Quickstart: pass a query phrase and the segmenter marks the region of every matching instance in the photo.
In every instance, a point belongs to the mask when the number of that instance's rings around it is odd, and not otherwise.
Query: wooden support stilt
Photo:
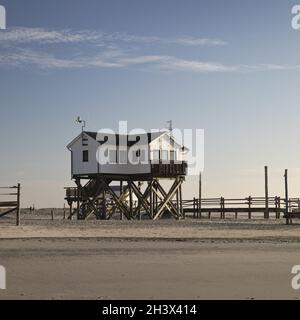
[[[185,214],[183,208],[183,204],[182,189],[182,184],[181,182],[179,187],[180,203],[180,216],[179,218],[185,219]]]
[[[154,217],[153,202],[153,180],[152,180],[149,182],[150,186],[150,216],[152,220]]]
[[[65,204],[64,202],[63,211],[63,220],[67,219],[66,218],[66,211]]]
[[[138,205],[133,212],[133,213],[132,217],[135,218],[139,215],[139,212],[141,212],[141,208],[144,207],[146,214],[150,215],[150,204],[147,199],[148,199],[150,190],[150,185],[149,183],[144,193],[142,193],[140,188],[135,185],[133,181],[131,184],[134,193],[138,199]]]
[[[180,210],[179,201],[179,192],[177,189],[176,194],[176,207],[178,214]]]
[[[174,216],[178,220],[181,215],[181,208],[180,203],[182,203],[182,201],[180,201],[180,192],[179,187],[175,193],[175,195],[178,191],[179,197],[179,206],[177,209],[174,203],[170,200],[167,204],[166,202],[166,207]],[[160,200],[162,202],[164,202],[168,195],[161,185],[160,185],[158,181],[156,181],[154,188],[154,192]],[[172,187],[169,192],[171,192],[174,188],[176,186],[177,182],[175,181]],[[158,210],[158,206],[155,211],[156,213]],[[160,196],[158,192],[158,190],[160,192]]]
[[[125,216],[128,220],[131,220],[132,218],[130,211],[127,206],[123,203],[122,198],[117,196],[113,190],[109,187],[108,183],[103,180],[103,185],[107,192],[112,196],[112,200],[115,201],[115,202],[118,207],[120,211],[122,211]]]
[[[131,181],[128,182],[129,186],[129,205],[130,215],[132,218],[133,214],[133,202],[132,189],[132,185]]]
[[[174,181],[170,189],[166,191],[160,181],[164,177],[148,176],[114,176],[103,175],[91,176],[78,176],[74,178],[77,188],[67,188],[66,199],[69,203],[77,203],[77,207],[74,211],[77,215],[78,219],[86,219],[89,215],[94,214],[97,219],[110,219],[114,213],[120,213],[120,220],[125,216],[128,220],[135,219],[142,219],[143,214],[149,215],[151,219],[158,219],[166,212],[170,212],[176,219],[185,218],[185,211],[183,207],[182,190],[182,184],[184,180],[184,176],[177,176],[178,173],[176,168],[169,174],[174,174],[174,176],[168,176],[170,180]],[[116,194],[113,187],[109,185],[114,181],[120,182],[120,195]],[[194,216],[198,215],[198,200],[195,198]],[[142,189],[142,182],[148,181],[148,186]],[[81,181],[90,179],[85,185],[81,185]],[[127,188],[123,190],[123,181],[127,182]],[[73,215],[72,208],[70,208],[70,217]],[[166,174],[167,172],[163,171],[159,174]],[[172,199],[176,197],[176,201]],[[135,202],[135,195],[137,200]],[[164,167],[160,168],[165,170]]]
[[[174,214],[175,219],[180,219],[180,217],[184,218],[182,200],[182,190],[181,186],[183,181],[182,179],[176,179],[168,193],[169,194],[166,194],[160,184],[157,181],[156,183],[159,188],[160,192],[164,192],[164,198],[162,202],[160,204],[157,211],[154,216],[154,220],[158,219],[162,215],[166,208],[173,208],[170,212]],[[173,203],[172,204],[172,200],[175,195],[177,190],[179,190],[179,198],[180,212],[179,217],[176,211],[176,209]]]
[[[280,218],[280,197],[275,197],[275,208],[276,212],[275,216],[277,220],[278,219]]]
[[[69,215],[68,219],[72,220],[73,214],[73,207],[72,209],[73,205],[73,201],[70,201],[69,204]]]
[[[138,196],[138,201],[137,208],[138,218],[141,222],[142,219],[141,214],[141,201],[139,197]],[[140,182],[138,182],[138,189],[140,195],[141,193],[142,183]]]
[[[120,184],[120,198],[123,192],[123,182],[121,179]],[[123,220],[124,216],[123,218],[123,213],[120,209],[120,220]]]
[[[80,214],[80,200],[79,196],[80,188],[81,184],[80,186],[80,179],[77,178],[76,181],[75,180],[78,189],[77,202],[77,220],[80,220],[81,219]]]
[[[106,194],[105,190],[103,190],[102,195],[102,218],[101,216],[102,220],[106,220],[107,219],[106,212]]]
[[[158,188],[156,185],[155,191],[156,189],[155,200],[155,211],[159,210],[158,209],[159,201],[158,192]]]

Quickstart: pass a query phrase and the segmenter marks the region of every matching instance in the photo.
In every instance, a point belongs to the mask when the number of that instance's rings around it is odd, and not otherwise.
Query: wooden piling
[[[225,201],[224,197],[221,197],[220,200],[220,210],[221,208],[220,212],[221,211],[220,215],[221,219],[225,219]]]
[[[179,212],[179,192],[177,189],[176,194],[176,207],[178,214]],[[157,211],[157,208],[156,209]]]
[[[198,211],[198,217],[201,218],[202,216],[201,207],[202,209],[202,174],[200,171],[199,178],[199,196]]]
[[[276,219],[280,219],[280,197],[275,197],[275,205],[276,215]]]
[[[66,214],[65,205],[64,203],[63,210],[63,220],[67,219],[66,218]]]
[[[132,189],[132,185],[131,181],[128,182],[129,192],[129,202],[130,214],[132,217],[133,211],[133,198]]]
[[[290,220],[288,216],[289,212],[289,208],[288,195],[288,171],[289,170],[285,169],[284,180],[285,178],[285,207],[286,205],[285,210],[286,220],[286,224],[289,224],[290,222]]]
[[[251,206],[252,202],[252,198],[250,195],[248,198],[248,209],[249,207],[248,215],[248,219],[251,220],[252,216]]]
[[[123,182],[121,179],[120,184],[120,198],[123,193]],[[124,212],[120,211],[120,220],[122,221],[124,218],[123,213]]]
[[[20,194],[21,186],[19,182],[17,185],[17,206],[16,221],[16,225],[19,226],[20,226],[21,222],[20,211]]]
[[[182,185],[181,183],[179,189],[180,205],[180,212],[181,218],[185,219],[185,214],[183,209],[183,205],[182,190]]]
[[[269,218],[269,204],[268,187],[268,166],[265,166],[265,213],[264,218],[267,219]]]
[[[138,218],[140,222],[142,219],[141,214],[141,210],[140,205],[141,207],[141,201],[139,197],[138,200],[138,205],[137,203],[138,207]],[[140,182],[138,182],[138,189],[141,194],[142,184],[141,182]]]
[[[73,205],[73,202],[70,202],[69,207],[69,219],[72,220],[73,218],[73,207],[72,209]]]
[[[107,219],[106,212],[106,192],[107,191],[103,190],[102,195],[103,199],[102,200],[102,204],[101,208],[102,212],[101,217],[102,220],[106,220]]]
[[[152,180],[149,182],[150,186],[150,216],[152,220],[154,216],[153,203],[153,180]]]

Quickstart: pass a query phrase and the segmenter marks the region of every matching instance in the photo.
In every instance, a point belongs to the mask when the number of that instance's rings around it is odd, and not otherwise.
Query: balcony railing
[[[151,171],[152,175],[163,177],[177,176],[182,175],[186,175],[187,173],[187,162],[178,162],[173,161],[165,162],[162,161],[158,162],[152,162],[151,165]]]

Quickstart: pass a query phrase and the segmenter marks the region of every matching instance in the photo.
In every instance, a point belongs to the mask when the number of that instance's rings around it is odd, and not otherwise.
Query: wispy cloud
[[[218,63],[194,61],[181,59],[171,56],[149,55],[144,55],[136,56],[120,53],[119,54],[113,53],[110,56],[109,52],[101,53],[93,56],[75,57],[71,59],[62,58],[58,58],[53,55],[47,53],[35,51],[27,49],[21,49],[14,53],[0,54],[0,65],[5,66],[28,66],[33,65],[41,69],[69,69],[92,68],[124,68],[135,65],[150,65],[157,70],[170,71],[181,71],[204,72],[223,72],[234,71],[236,67],[228,66]]]
[[[300,65],[296,64],[293,65],[289,64],[275,64],[265,63],[267,64],[248,65],[241,65],[240,68],[241,70],[248,71],[300,71]]]
[[[131,35],[124,33],[114,33],[110,34],[104,34],[103,39],[107,40],[116,41],[120,41],[130,43],[142,43],[147,44],[151,43],[164,44],[170,44],[188,46],[222,46],[227,45],[227,42],[219,39],[209,38],[201,38],[186,36],[175,37],[165,38],[150,36],[143,36]]]
[[[15,27],[0,33],[0,67],[19,67],[34,66],[40,69],[69,69],[98,68],[126,68],[132,66],[138,66],[150,68],[156,70],[167,71],[209,73],[240,72],[293,71],[300,71],[300,65],[288,65],[267,63],[254,65],[240,64],[225,64],[220,62],[204,61],[197,59],[190,59],[174,56],[174,52],[168,55],[152,54],[162,46],[172,45],[183,46],[220,46],[228,44],[222,40],[207,38],[198,38],[186,36],[164,38],[152,36],[145,36],[131,35],[124,33],[106,33],[88,30],[76,31],[67,29],[61,30],[50,30],[39,28],[27,28]],[[57,44],[63,45],[63,50],[56,51]],[[147,49],[152,43],[154,48]],[[151,54],[147,54],[150,50]]]
[[[66,43],[91,42],[99,43],[108,42],[142,43],[147,44],[153,43],[166,44],[173,44],[187,46],[214,46],[225,45],[226,42],[218,39],[202,38],[182,36],[182,37],[165,38],[150,36],[141,36],[115,32],[116,33],[106,33],[99,31],[88,30],[76,31],[68,29],[58,30],[49,30],[41,28],[14,27],[0,33],[0,44],[23,43],[41,43],[45,44]]]
[[[14,53],[0,54],[0,65],[8,67],[11,66],[16,66],[14,67],[32,65],[42,69],[73,69],[93,67],[106,68],[121,67],[124,66],[116,62],[110,61],[101,55],[97,55],[92,57],[79,57],[71,59],[62,58],[58,58],[51,54],[32,50],[28,49],[20,49]]]
[[[181,59],[173,57],[168,57],[168,58],[164,60],[162,64],[159,66],[163,69],[168,70],[180,71],[201,72],[229,72],[236,71],[238,70],[238,66],[225,65],[225,64],[213,62],[205,62],[193,60],[189,60]]]
[[[61,30],[57,31],[53,30],[48,30],[40,28],[33,28],[17,27],[8,29],[4,32],[0,32],[0,42],[3,46],[4,44],[21,43],[34,43],[34,42],[47,44],[56,43],[72,43],[88,41],[94,41],[98,40],[100,35],[98,33],[90,31],[82,31],[74,32],[70,30]]]
[[[35,28],[15,27],[0,33],[0,46],[3,50],[0,54],[0,66],[11,67],[18,67],[32,65],[44,69],[109,68],[123,68],[136,65],[145,65],[166,71],[175,70],[205,72],[213,72],[228,71],[233,69],[220,64],[205,62],[184,60],[170,55],[140,54],[136,51],[147,51],[149,45],[156,49],[163,46],[219,46],[226,45],[225,41],[207,38],[184,36],[167,38],[152,36],[142,36],[116,32],[112,33],[107,33],[89,30],[77,31],[68,29],[58,30],[51,30],[40,28]],[[64,45],[63,55],[58,56],[55,45]],[[82,44],[80,47],[73,45]]]
[[[0,53],[0,66],[13,67],[35,66],[40,69],[65,69],[110,68],[124,68],[132,66],[136,66],[151,67],[152,69],[164,71],[179,71],[184,72],[207,73],[242,72],[286,71],[300,71],[300,65],[263,64],[255,65],[238,64],[234,65],[230,65],[217,62],[212,62],[184,59],[172,56],[158,55],[136,55],[125,53],[119,50],[106,51],[93,55],[76,56],[72,58],[59,58],[52,54],[29,49],[19,49],[14,52]]]

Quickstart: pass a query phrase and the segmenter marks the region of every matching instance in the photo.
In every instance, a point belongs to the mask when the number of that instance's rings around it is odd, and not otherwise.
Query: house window
[[[177,156],[176,151],[170,151],[170,160],[172,161],[176,161],[177,160]]]
[[[162,160],[164,161],[168,161],[168,151],[166,150],[162,150]]]
[[[146,164],[148,163],[147,154],[148,156],[147,150],[143,149],[141,150],[140,151],[140,163],[142,164]]]
[[[121,164],[128,164],[128,155],[127,150],[119,150],[118,155],[118,162],[116,163]]]
[[[115,150],[109,150],[109,163],[112,164],[116,164],[117,160],[117,151]]]
[[[152,160],[158,162],[160,159],[160,151],[158,150],[153,150],[152,153]]]
[[[88,138],[84,137],[82,139],[82,145],[84,146],[88,146]]]
[[[82,159],[83,162],[88,162],[89,160],[89,155],[88,150],[83,150],[82,157],[83,161]]]
[[[136,150],[138,151],[134,151],[129,154],[129,160],[130,164],[135,165],[139,163],[140,151],[141,150]]]

